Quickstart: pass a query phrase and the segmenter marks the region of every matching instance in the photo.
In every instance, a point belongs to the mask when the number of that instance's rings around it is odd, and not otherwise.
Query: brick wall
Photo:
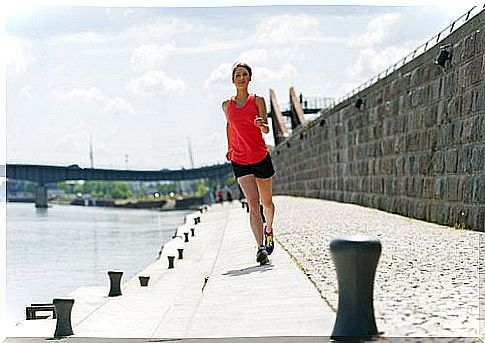
[[[329,111],[299,130],[275,148],[272,154],[277,175],[274,180],[274,193],[320,198],[360,204],[416,218],[447,225],[463,224],[470,228],[485,231],[485,12],[481,11],[438,45],[452,44],[452,59],[445,69],[434,64],[438,46],[432,48],[350,99],[339,104]],[[365,99],[365,108],[357,109],[354,105],[358,98]]]

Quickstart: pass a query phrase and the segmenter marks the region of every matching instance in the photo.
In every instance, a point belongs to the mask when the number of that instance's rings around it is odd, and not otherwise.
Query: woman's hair
[[[252,75],[252,71],[251,67],[247,64],[242,62],[237,62],[233,65],[232,70],[232,80],[234,80],[234,76],[235,74],[236,68],[241,67],[245,68],[248,72],[251,79]]]

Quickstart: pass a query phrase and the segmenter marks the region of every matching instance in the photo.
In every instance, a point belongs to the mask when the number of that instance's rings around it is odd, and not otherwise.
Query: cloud
[[[103,113],[108,114],[112,114],[117,116],[122,115],[132,115],[136,114],[134,107],[126,100],[120,97],[111,98],[105,95],[102,91],[95,87],[89,88],[74,88],[69,90],[63,89],[58,89],[51,91],[51,94],[56,101],[71,105],[80,102],[100,102],[100,105],[104,103]]]
[[[267,61],[270,57],[269,51],[266,49],[254,49],[252,50],[246,51],[240,54],[238,61],[241,61],[247,63],[251,65],[259,63],[263,63]]]
[[[162,70],[152,70],[145,73],[137,79],[130,81],[127,86],[127,90],[135,94],[149,95],[160,94],[174,93],[179,94],[183,94],[187,87],[185,83],[180,79],[175,79],[171,78],[165,74]]]
[[[270,69],[265,67],[254,67],[254,75],[261,79],[266,81],[273,80],[279,80],[288,79],[297,75],[298,73],[295,67],[289,63],[285,63],[279,70]]]
[[[110,41],[115,40],[115,35],[103,34],[90,31],[86,31],[88,32],[83,32],[71,34],[65,34],[56,36],[49,39],[48,43],[54,45],[77,44],[99,44],[106,43]]]
[[[278,69],[271,69],[267,67],[252,64],[253,75],[257,77],[260,80],[268,81],[275,80],[281,80],[288,79],[297,75],[298,74],[297,70],[293,65],[289,63],[285,63]],[[204,85],[204,89],[209,89],[213,86],[223,85],[226,86],[231,84],[231,80],[232,64],[228,63],[222,63],[215,69],[212,72],[209,76]]]
[[[388,13],[386,14],[377,16],[377,17],[370,21],[367,26],[366,30],[363,34],[354,36],[347,40],[347,45],[357,47],[371,47],[379,44],[384,42],[391,34],[395,25],[400,18],[400,14],[394,13]]]
[[[125,33],[125,35],[142,41],[152,41],[159,42],[162,40],[187,32],[193,32],[193,33],[201,31],[205,29],[204,25],[194,23],[189,21],[174,17],[172,18],[164,18],[164,20],[159,22],[130,28]]]
[[[93,101],[106,100],[107,98],[102,92],[102,91],[95,87],[88,88],[74,88],[69,90],[63,89],[56,89],[51,91],[51,95],[59,102],[68,103],[75,101],[86,101],[88,102]]]
[[[98,45],[117,42],[131,41],[144,42],[159,42],[180,34],[187,32],[196,32],[204,30],[204,26],[192,23],[189,21],[176,18],[166,18],[162,21],[145,25],[133,26],[122,31],[114,33],[104,33],[93,31],[88,31],[71,34],[61,34],[49,39],[49,43],[54,45],[75,44],[98,44]]]
[[[29,65],[36,61],[36,59],[33,54],[33,44],[28,40],[9,35],[5,35],[5,43],[3,53],[5,54],[7,69],[14,68],[11,70],[17,73],[22,73],[26,71]]]
[[[174,46],[170,44],[160,45],[151,44],[147,44],[139,47],[135,49],[132,55],[131,61],[135,68],[144,70],[156,68],[160,67],[167,56],[168,56],[176,50]]]
[[[296,15],[284,14],[263,19],[255,30],[255,34],[251,37],[250,41],[267,44],[270,43],[282,43],[287,44],[296,43],[307,37],[318,36],[318,30],[319,22],[317,18],[303,14]]]
[[[214,85],[226,85],[230,84],[231,80],[231,74],[232,64],[230,63],[221,63],[217,68],[213,70],[207,79],[204,84],[204,88],[207,89],[211,88]]]
[[[372,77],[385,70],[400,60],[409,53],[410,49],[409,47],[401,46],[393,46],[383,49],[375,49],[369,48],[360,50],[359,54],[355,63],[345,70],[345,75],[354,79],[360,79],[364,82]]]
[[[129,102],[122,98],[118,97],[117,97],[113,99],[109,99],[106,103],[103,112],[107,114],[111,114],[116,116],[123,115],[132,115],[136,114],[136,112],[132,105]]]

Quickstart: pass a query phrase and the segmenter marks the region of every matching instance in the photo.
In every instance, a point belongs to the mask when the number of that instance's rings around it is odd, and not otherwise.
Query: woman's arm
[[[265,101],[263,97],[256,96],[256,103],[258,108],[259,116],[255,118],[254,123],[265,134],[269,132],[269,128],[267,116],[267,111]]]

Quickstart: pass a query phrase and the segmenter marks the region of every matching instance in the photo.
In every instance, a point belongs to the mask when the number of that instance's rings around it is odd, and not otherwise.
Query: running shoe
[[[268,255],[266,251],[265,246],[260,246],[257,252],[256,259],[256,261],[260,263],[261,266],[266,264],[269,263]]]
[[[267,252],[268,255],[271,255],[274,249],[274,244],[273,229],[270,233],[266,232],[266,226],[264,229],[264,240],[265,248]]]

